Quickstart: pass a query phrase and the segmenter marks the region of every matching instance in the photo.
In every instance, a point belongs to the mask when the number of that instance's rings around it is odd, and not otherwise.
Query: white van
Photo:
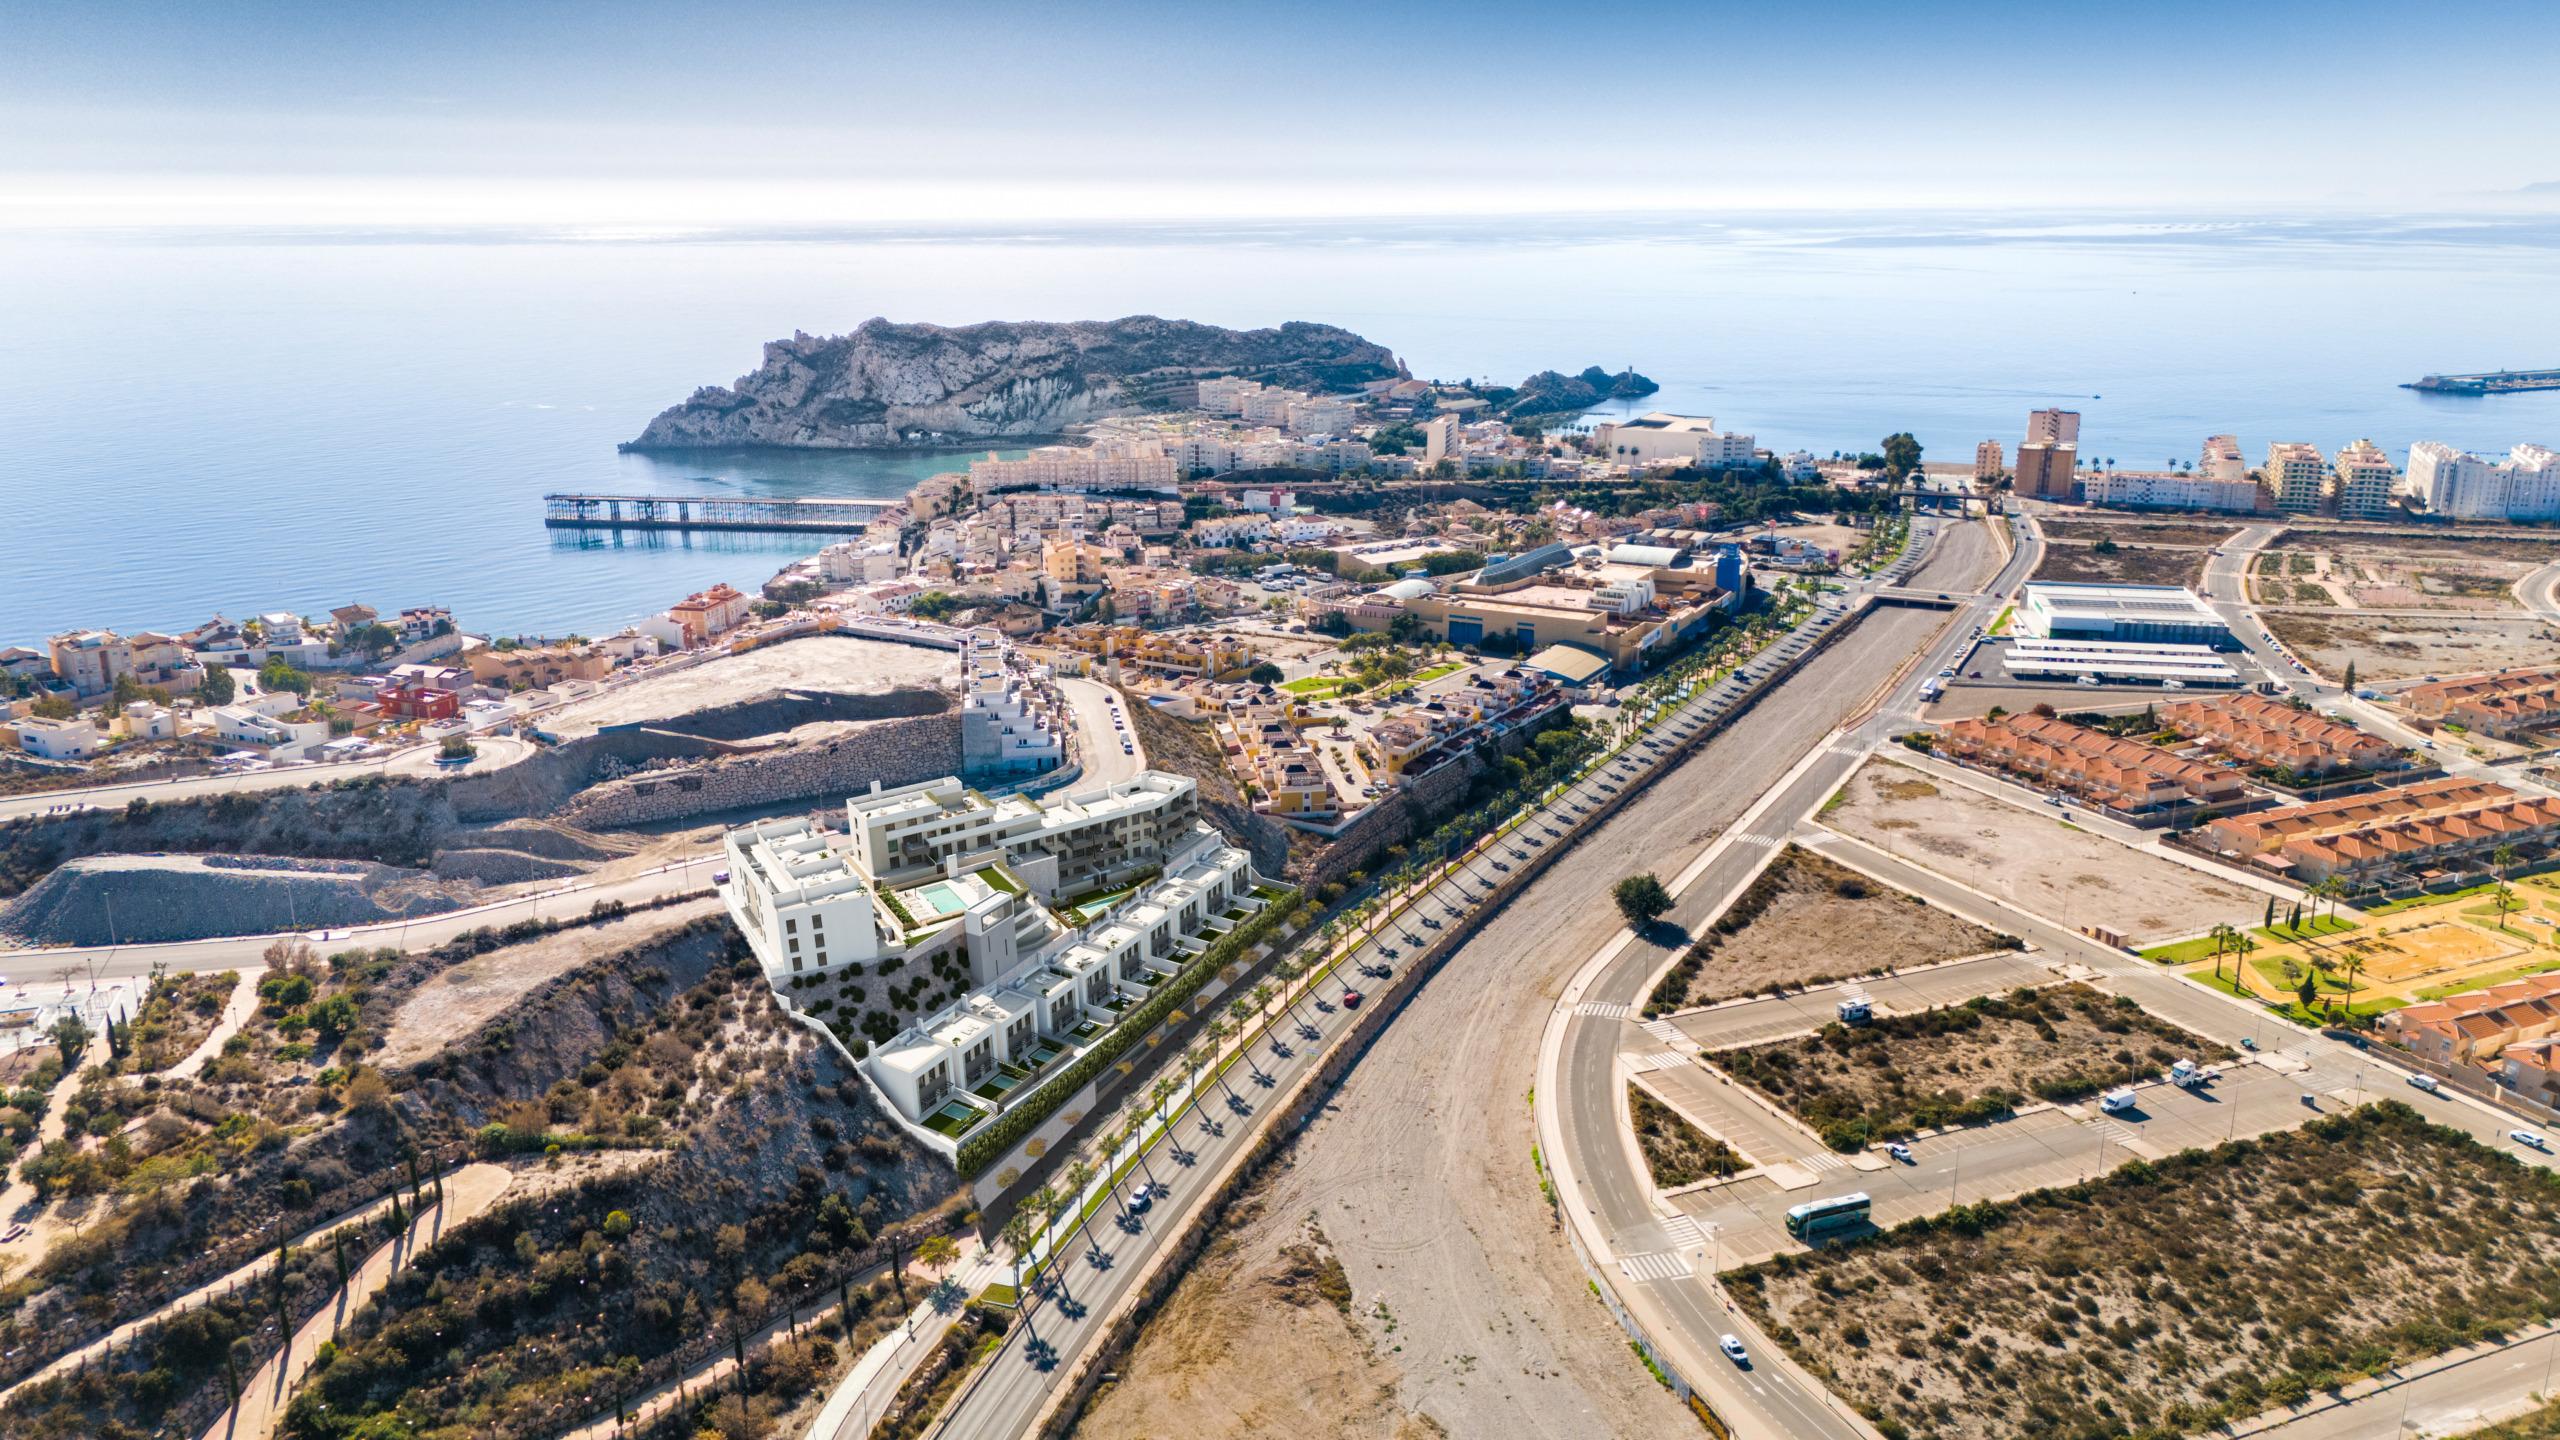
[[[2108,1113],[2120,1113],[2134,1108],[2137,1098],[2135,1092],[2128,1088],[2120,1088],[2103,1094],[2101,1101],[2101,1109]]]
[[[2092,688],[2099,688],[2102,683],[2096,675],[2084,674],[2077,677],[2075,683],[2081,686]]]

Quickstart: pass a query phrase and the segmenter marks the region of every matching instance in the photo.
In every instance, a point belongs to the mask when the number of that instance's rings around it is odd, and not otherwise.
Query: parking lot
[[[1981,995],[2050,982],[2059,977],[2039,957],[2025,952],[2011,952],[1927,968],[1900,975],[1875,977],[1670,1016],[1672,1025],[1699,1047],[1712,1052],[1815,1031],[1837,1018],[1837,1006],[1846,995],[1864,995],[1879,1014],[1906,1013],[1959,1003]]]

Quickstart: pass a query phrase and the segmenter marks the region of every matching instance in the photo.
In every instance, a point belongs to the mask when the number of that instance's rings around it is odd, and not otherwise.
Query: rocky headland
[[[1392,352],[1340,327],[1300,321],[1249,332],[1149,315],[1109,321],[997,322],[954,328],[871,319],[844,336],[796,335],[766,344],[762,366],[728,387],[706,387],[654,418],[626,450],[671,450],[757,446],[827,449],[914,448],[1057,434],[1070,425],[1111,416],[1189,406],[1199,378],[1231,374],[1321,392],[1405,374]]]

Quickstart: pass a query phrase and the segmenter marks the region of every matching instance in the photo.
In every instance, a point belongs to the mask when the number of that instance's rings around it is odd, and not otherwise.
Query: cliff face
[[[1337,389],[1405,373],[1391,352],[1339,327],[1301,322],[1246,332],[1148,315],[1105,322],[998,322],[955,328],[871,319],[846,336],[795,336],[766,344],[763,365],[728,388],[706,387],[656,417],[626,449],[647,450],[747,446],[850,449],[915,447],[1057,433],[1067,425],[1100,417],[1190,404],[1193,382],[1207,375],[1238,375],[1301,388]]]

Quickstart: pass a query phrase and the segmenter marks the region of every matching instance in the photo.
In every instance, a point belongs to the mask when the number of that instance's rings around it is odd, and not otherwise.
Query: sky
[[[2546,71],[2560,33],[2560,5],[2219,0],[2100,5],[1930,1],[1564,5],[1485,0],[1233,5],[1115,0],[1026,4],[619,3],[116,0],[90,5],[0,0],[0,226],[188,225],[689,227],[1749,210],[2123,210],[2215,214],[2291,209],[2405,213],[2559,204],[2560,107],[2500,101],[2500,91]]]

